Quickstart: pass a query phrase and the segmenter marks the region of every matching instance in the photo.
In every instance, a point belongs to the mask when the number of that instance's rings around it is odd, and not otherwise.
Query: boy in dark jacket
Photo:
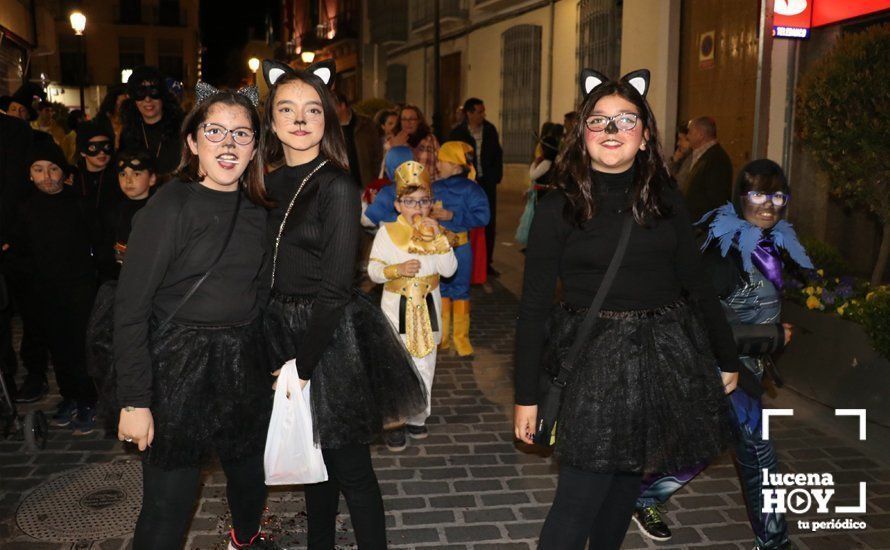
[[[10,247],[32,262],[33,267],[37,314],[40,331],[49,348],[60,392],[63,398],[53,419],[54,424],[60,426],[72,425],[78,435],[92,432],[95,418],[96,390],[86,370],[84,345],[86,326],[96,289],[96,270],[92,254],[92,235],[89,214],[81,198],[66,187],[64,181],[72,175],[73,168],[67,164],[62,150],[52,141],[33,144],[29,155],[30,179],[38,191],[23,201]]]

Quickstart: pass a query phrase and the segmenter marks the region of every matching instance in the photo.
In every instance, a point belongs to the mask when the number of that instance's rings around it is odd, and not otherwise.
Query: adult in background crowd
[[[336,109],[340,125],[344,135],[349,163],[349,168],[354,180],[364,188],[378,176],[383,156],[383,149],[379,131],[374,122],[367,117],[358,114],[350,107],[349,100],[342,92],[334,91]]]
[[[62,148],[66,158],[70,160],[73,154],[73,143],[69,143],[66,137],[67,133],[65,129],[55,118],[55,111],[52,104],[46,101],[42,101],[38,104],[37,113],[37,117],[31,124],[33,129],[44,132],[52,136],[54,142]]]
[[[381,141],[384,156],[391,146],[391,141],[394,135],[394,130],[398,122],[399,116],[397,110],[387,109],[382,109],[375,114],[374,118],[374,122],[381,134]],[[382,174],[382,166],[381,171]]]
[[[697,220],[705,213],[718,207],[730,200],[733,167],[730,157],[717,140],[717,128],[715,119],[703,115],[690,121],[688,131],[688,141],[692,148],[690,172],[686,181],[686,201],[693,221]]]
[[[7,298],[0,303],[0,368],[12,395],[16,394],[13,377],[17,369],[17,358],[12,342],[12,336],[10,323],[14,308],[12,304],[13,292],[10,270],[6,255],[8,236],[18,194],[17,189],[24,186],[28,177],[27,154],[31,146],[32,132],[28,124],[17,116],[0,114],[0,198],[0,243],[2,243],[2,259],[3,277],[0,282],[5,291]],[[5,104],[0,105],[4,110],[9,108],[12,97],[6,96]]]
[[[466,120],[452,130],[449,136],[449,141],[462,141],[474,147],[477,181],[482,187],[488,198],[490,209],[490,219],[485,232],[486,238],[488,273],[495,276],[498,274],[491,265],[493,256],[496,228],[497,194],[497,186],[503,177],[503,154],[496,127],[485,119],[485,106],[483,100],[476,98],[470,98],[465,101],[463,110],[465,114]]]
[[[414,159],[424,165],[425,170],[429,175],[432,182],[439,179],[437,164],[439,145],[438,140],[431,130],[425,119],[422,111],[417,106],[408,104],[403,106],[399,114],[399,122],[394,130],[395,135],[391,141],[391,146],[408,145],[414,153]]]
[[[692,164],[692,148],[688,140],[689,123],[683,123],[678,128],[676,138],[675,150],[668,163],[669,169],[672,176],[674,176],[680,190],[685,194],[688,188],[688,180],[689,174]]]
[[[110,87],[99,108],[99,111],[94,120],[96,122],[105,126],[105,131],[114,136],[114,145],[116,149],[120,149],[120,140],[123,127],[122,112],[123,103],[127,100],[127,94],[125,85],[119,85]]]
[[[2,245],[3,271],[12,305],[4,310],[3,317],[8,320],[16,311],[22,319],[22,337],[19,348],[19,356],[27,372],[22,386],[16,393],[16,402],[29,403],[41,400],[47,393],[46,373],[48,366],[48,351],[40,335],[34,285],[33,262],[27,251],[10,250],[11,229],[17,227],[20,214],[19,206],[36,191],[29,179],[28,155],[34,142],[52,142],[52,137],[47,133],[33,130],[29,123],[38,116],[32,105],[36,97],[41,98],[42,90],[31,84],[25,84],[10,97],[7,112],[8,116],[0,127],[3,133],[0,150],[3,166],[2,199],[2,219],[0,225]],[[3,360],[9,369],[15,370],[16,359],[11,335],[2,334]]]
[[[179,165],[182,147],[179,137],[179,132],[183,117],[182,109],[172,94],[167,90],[161,73],[154,67],[141,66],[135,69],[128,82],[127,92],[128,98],[122,105],[122,115],[123,125],[121,137],[121,149],[134,150],[143,148],[149,151],[157,161],[158,178],[174,173]]]

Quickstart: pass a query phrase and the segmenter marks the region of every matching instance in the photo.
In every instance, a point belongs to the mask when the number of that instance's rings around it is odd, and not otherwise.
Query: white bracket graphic
[[[859,439],[862,441],[866,440],[866,409],[836,409],[835,414],[837,416],[859,416]]]
[[[763,409],[762,414],[762,439],[765,441],[769,440],[769,422],[771,416],[794,416],[794,409]]]
[[[856,514],[862,514],[866,513],[866,482],[859,482],[859,506],[839,506],[835,507],[835,512],[839,514],[849,513]]]

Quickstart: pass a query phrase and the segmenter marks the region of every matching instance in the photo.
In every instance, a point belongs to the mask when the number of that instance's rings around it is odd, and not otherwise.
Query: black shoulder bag
[[[543,398],[539,400],[536,427],[533,439],[534,443],[543,447],[550,447],[554,445],[556,440],[556,426],[558,414],[562,403],[562,397],[563,391],[571,374],[572,369],[600,311],[606,296],[613,282],[626,250],[634,220],[633,216],[627,216],[624,221],[619,241],[601,284],[586,315],[584,320],[579,328],[565,361],[560,366],[559,372],[548,381]]]

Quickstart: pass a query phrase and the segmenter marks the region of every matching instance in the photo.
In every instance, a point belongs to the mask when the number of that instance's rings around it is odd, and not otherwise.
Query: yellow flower
[[[845,308],[847,307],[847,303],[842,306],[837,308],[837,310],[836,310],[839,315],[843,316],[845,312]]]
[[[877,291],[872,291],[866,294],[866,301],[869,301],[873,299],[876,294]]]
[[[822,295],[824,289],[822,288],[824,287],[816,287],[815,292],[815,294]]]
[[[817,272],[818,275],[820,276],[824,276],[824,270],[822,269],[818,269]]]
[[[815,296],[810,296],[806,302],[807,307],[812,310],[815,309],[821,309],[822,306],[820,300]]]
[[[804,291],[808,296],[812,296],[814,293],[815,292],[814,287],[810,286],[804,289]]]

